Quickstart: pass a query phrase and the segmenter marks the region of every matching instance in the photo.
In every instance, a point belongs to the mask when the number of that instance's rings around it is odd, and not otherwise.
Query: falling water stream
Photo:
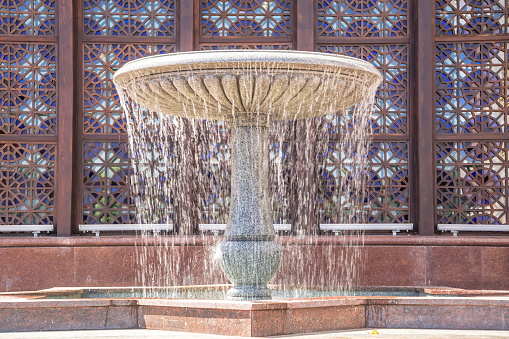
[[[302,89],[315,78],[292,77],[292,68],[288,66],[288,79],[282,79],[279,71],[244,66],[236,70],[239,89],[237,98],[230,98],[230,106],[218,99],[182,98],[180,100],[192,100],[197,110],[205,111],[212,119],[203,119],[191,110],[179,116],[172,116],[141,106],[147,95],[134,79],[126,89],[118,89],[122,105],[127,117],[132,170],[131,191],[135,201],[137,222],[141,224],[172,224],[175,231],[158,236],[147,230],[140,233],[140,244],[137,248],[137,286],[143,286],[143,297],[167,296],[170,287],[176,286],[204,284],[228,283],[214,257],[215,245],[221,239],[198,231],[198,224],[228,223],[229,214],[231,169],[231,139],[239,119],[249,119],[251,123],[266,125],[269,130],[267,141],[264,134],[257,135],[255,147],[265,147],[269,155],[269,168],[256,170],[268,170],[270,198],[272,213],[269,217],[274,224],[292,224],[292,240],[285,245],[281,268],[272,281],[292,297],[302,296],[293,289],[322,288],[340,291],[354,287],[357,281],[357,271],[362,262],[360,247],[363,243],[363,232],[345,232],[328,243],[325,237],[317,237],[319,223],[365,223],[367,205],[366,190],[367,154],[371,136],[371,114],[377,82],[356,83],[354,91],[348,86],[354,86],[332,72],[326,71],[320,76],[332,88],[337,88],[339,80],[343,82],[344,93],[329,92],[338,101],[310,100],[314,93]],[[266,91],[275,110],[280,110],[275,120],[263,102],[255,102],[256,94],[244,92],[252,89],[242,82],[252,83],[254,78],[259,84],[286,81],[291,93],[283,95],[260,86],[253,86],[253,91]],[[235,99],[251,107],[249,116],[235,116]],[[356,96],[351,100],[357,103],[353,107],[337,110],[345,96]],[[163,75],[151,75],[154,90],[166,81]],[[306,110],[320,111],[320,117],[301,118]],[[318,257],[325,261],[309,266],[310,258]],[[296,103],[288,104],[291,98],[302,98]],[[264,128],[252,128],[253,134]],[[161,102],[161,107],[173,103]],[[186,80],[191,84],[192,75]],[[202,92],[203,97],[211,94]]]

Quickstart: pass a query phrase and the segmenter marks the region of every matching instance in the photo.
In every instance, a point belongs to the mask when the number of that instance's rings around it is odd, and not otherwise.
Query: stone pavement
[[[509,338],[509,331],[485,331],[463,330],[408,329],[377,329],[379,334],[369,334],[374,329],[357,329],[352,330],[294,335],[268,337],[272,338],[321,339],[319,338],[334,339],[355,339],[359,338],[380,339],[405,338],[414,339],[445,339],[449,338],[456,339],[492,339]],[[36,332],[0,333],[0,339],[8,338],[13,339],[31,339],[35,338],[40,339],[73,339],[94,338],[117,339],[146,338],[196,339],[237,339],[245,337],[224,336],[205,334],[195,334],[191,333],[162,331],[139,329],[132,330],[100,330],[78,331],[58,331]]]

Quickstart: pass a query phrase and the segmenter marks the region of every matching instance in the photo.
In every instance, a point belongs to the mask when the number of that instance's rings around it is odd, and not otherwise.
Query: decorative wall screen
[[[252,37],[268,37],[291,36],[292,32],[291,23],[291,0],[277,0],[273,1],[257,0],[238,0],[234,1],[216,0],[201,0],[201,13],[200,32],[202,37],[237,37],[241,38]]]
[[[27,1],[0,1],[0,225],[52,224],[54,216],[55,169],[56,131],[57,133],[56,118],[58,113],[57,94],[56,16],[55,1]]]
[[[293,40],[293,0],[275,0],[271,1],[259,0],[238,0],[234,1],[216,0],[200,0],[199,37],[200,49],[204,50],[217,49],[291,49]]]
[[[508,139],[509,109],[508,96],[509,58],[508,51],[509,3],[505,0],[481,1],[465,1],[450,0],[436,2],[436,33],[435,82],[436,128],[436,195],[437,223],[508,224],[509,201],[508,162]]]
[[[36,224],[48,225],[53,223],[54,193],[54,186],[55,144],[1,143],[0,148],[0,160],[2,164],[0,171],[0,225],[13,225]]]
[[[83,173],[81,206],[82,212],[75,222],[88,224],[97,223],[127,223],[134,222],[134,202],[130,196],[128,183],[129,177],[129,157],[127,149],[126,121],[120,105],[119,98],[112,81],[113,73],[128,61],[151,55],[175,52],[175,19],[175,1],[171,0],[162,1],[156,0],[97,1],[82,1],[81,48],[83,55],[81,83],[82,103],[82,137],[81,148]]]
[[[385,0],[381,1],[373,0],[317,0],[317,33],[319,37],[383,37],[404,36],[408,36],[408,21],[409,12],[407,0]]]
[[[507,0],[489,0],[485,1],[481,0],[436,0],[436,31],[437,35],[471,35],[490,34],[509,33],[507,20],[509,12],[509,4]]]
[[[29,0],[19,0],[17,1],[2,1],[0,4],[1,17],[0,34],[5,35],[40,36],[55,36],[56,30],[56,0],[47,0],[43,1]]]
[[[373,143],[368,154],[369,160],[367,204],[371,206],[366,222],[392,223],[412,223],[410,193],[411,171],[409,167],[411,118],[409,86],[412,80],[409,76],[409,62],[411,55],[408,20],[410,14],[409,3],[405,0],[396,0],[376,1],[372,0],[350,1],[318,0],[317,5],[317,51],[352,56],[368,61],[380,70],[384,80],[378,91],[374,111],[372,125],[374,136]],[[365,43],[367,37],[374,38],[376,42]],[[331,159],[331,163],[340,163],[339,159]],[[337,157],[341,153],[336,152]]]
[[[56,227],[73,232],[80,223],[127,223],[133,221],[133,201],[128,192],[129,165],[125,120],[111,79],[115,71],[128,61],[145,56],[178,51],[222,49],[304,49],[359,57],[375,65],[383,73],[384,81],[378,90],[372,124],[374,136],[369,155],[367,201],[372,207],[367,217],[370,222],[415,222],[420,208],[420,185],[434,186],[433,207],[422,207],[435,219],[427,225],[418,225],[418,232],[425,228],[432,234],[435,223],[508,224],[509,202],[509,102],[509,0],[434,0],[434,11],[421,11],[425,2],[402,0],[228,0],[86,0],[82,1],[20,0],[0,2],[0,224],[52,224],[64,211],[58,209],[58,199],[72,200],[72,220]],[[202,207],[199,222],[223,222],[228,205],[227,189],[213,186],[218,164],[227,162],[229,148],[222,143],[205,173],[213,190]],[[427,182],[419,181],[418,143],[425,133],[432,133],[433,159],[429,161],[436,173]],[[416,19],[435,23],[435,29],[429,31],[431,50],[417,50],[419,40],[428,33],[417,30]],[[272,143],[272,155],[285,153],[283,161],[289,164],[296,159],[291,143]],[[423,59],[432,60],[433,83],[424,83],[415,65]],[[282,223],[292,218],[288,211],[293,202],[284,200],[274,202],[276,219]],[[324,177],[320,193],[326,202],[326,191],[339,182],[338,173]],[[417,112],[428,115],[435,122],[427,131],[417,123]],[[73,84],[64,87],[63,63],[75,70]],[[62,121],[71,121],[74,133],[71,140],[62,140]],[[327,166],[333,168],[340,163],[340,151],[329,152]],[[72,179],[61,185],[62,168],[72,169]],[[424,97],[416,88],[432,88],[433,97]],[[435,105],[429,112],[421,112],[418,106],[422,102]],[[72,98],[73,108],[62,109],[62,98]],[[291,172],[286,172],[287,186],[275,189],[287,190],[292,184]],[[74,144],[67,158],[61,152],[67,144]],[[330,222],[325,211],[320,220]]]
[[[151,1],[141,0],[97,1],[84,0],[83,3],[83,35],[130,36],[162,37],[175,38],[175,4],[174,0]]]

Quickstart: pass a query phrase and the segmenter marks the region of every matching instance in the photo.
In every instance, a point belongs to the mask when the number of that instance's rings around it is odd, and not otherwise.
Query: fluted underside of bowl
[[[114,82],[118,89],[125,91],[130,98],[143,107],[154,111],[171,115],[212,120],[251,119],[262,116],[267,120],[283,120],[322,116],[354,105],[364,99],[368,88],[381,83],[381,75],[372,65],[359,59],[322,53],[290,51],[228,50],[169,54],[141,59],[128,63],[115,73]]]

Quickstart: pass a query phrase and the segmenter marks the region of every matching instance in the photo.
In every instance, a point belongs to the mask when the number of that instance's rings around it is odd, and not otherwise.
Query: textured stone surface
[[[232,162],[232,194],[231,198],[229,220],[225,233],[226,241],[218,246],[218,255],[223,270],[234,286],[228,293],[228,298],[234,300],[247,300],[270,299],[270,291],[266,286],[279,267],[282,254],[282,246],[274,241],[275,233],[271,218],[272,214],[269,202],[268,167],[268,128],[264,126],[237,126],[234,132],[232,147],[233,151]]]
[[[59,286],[64,286],[65,282],[69,282],[73,280],[74,276],[74,269],[73,265],[74,255],[74,249],[66,247],[0,247],[0,290],[7,291],[34,290]]]
[[[509,239],[504,237],[465,237],[439,236],[431,237],[409,236],[366,236],[364,241],[367,258],[360,272],[360,281],[363,285],[378,286],[400,285],[407,286],[442,286],[479,289],[509,289],[507,270],[509,263]],[[119,237],[103,236],[99,238],[91,236],[66,238],[48,237],[3,237],[0,242],[0,291],[13,291],[34,290],[59,286],[130,286],[134,280],[134,267],[130,268],[135,251],[135,244],[139,239],[127,236]],[[317,237],[313,242],[308,238],[278,237],[277,242],[282,243],[286,256],[274,282],[303,280],[302,273],[295,266],[297,257],[309,273],[305,280],[307,281],[326,273],[330,276],[341,276],[336,267],[328,267],[323,246],[334,246],[339,253],[341,246],[341,237]],[[208,252],[216,242],[222,241],[223,237],[190,237],[186,239],[175,238],[171,240],[182,266],[190,268],[185,271],[186,277],[178,280],[178,284],[210,284],[227,282],[220,269],[212,270],[196,269],[197,260],[209,259]],[[199,267],[212,266],[212,262],[205,262]],[[154,246],[161,242],[154,238]]]
[[[359,281],[356,283],[361,286],[372,286],[377,285],[380,281],[384,281],[387,286],[422,286],[429,285],[426,281],[426,264],[426,248],[418,246],[400,246],[396,247],[378,246],[371,246],[367,245],[362,248],[364,262],[359,263]],[[456,286],[454,285],[447,285],[439,284],[439,286]]]
[[[231,184],[232,188],[231,197],[229,219],[225,234],[226,239],[230,241],[269,241],[275,239],[275,232],[272,223],[272,213],[270,205],[269,177],[268,140],[268,127],[240,126],[233,131],[232,152],[232,167]]]
[[[136,268],[136,248],[127,246],[118,246],[113,249],[109,247],[84,247],[74,248],[74,277],[77,281],[81,281],[83,286],[131,286],[135,285]],[[61,284],[53,286],[70,286]]]
[[[4,332],[87,329],[140,328],[201,333],[247,336],[262,336],[305,333],[356,328],[421,328],[507,330],[509,326],[506,320],[509,315],[509,297],[496,297],[454,298],[406,297],[340,297],[255,302],[214,300],[187,300],[183,299],[165,300],[152,299],[138,300],[110,300],[106,299],[86,300],[26,300],[12,301],[4,297],[0,298],[0,329]]]
[[[447,286],[471,289],[481,285],[483,273],[483,261],[482,259],[483,247],[454,247],[429,247],[426,262],[428,268],[427,279],[428,281],[427,285],[434,286]],[[501,268],[493,266],[488,269],[496,271]]]
[[[478,329],[505,330],[509,329],[509,325],[505,320],[509,315],[509,298],[492,299],[442,298],[431,299],[427,298],[396,298],[392,299],[369,300],[367,308],[367,327],[394,328],[425,328],[448,329]]]
[[[270,290],[266,286],[273,276],[279,267],[281,261],[282,251],[282,246],[274,241],[227,241],[220,244],[218,248],[219,254],[221,258],[221,266],[226,275],[235,286],[228,291],[228,298],[234,300],[246,300],[269,299],[271,295]]]
[[[88,330],[76,331],[54,331],[50,334],[43,332],[20,333],[16,334],[16,338],[21,339],[47,339],[51,336],[51,339],[74,339],[83,338],[87,339],[94,338],[121,339],[157,338],[186,339],[212,339],[209,334],[181,332],[171,332],[154,330],[138,329],[123,329],[119,330],[110,330],[106,331],[102,330],[92,331]],[[429,339],[497,339],[509,338],[509,331],[477,330],[447,330],[425,329],[382,329],[378,328],[379,335],[376,335],[375,339],[406,339],[410,338]],[[372,339],[375,337],[370,333],[375,329],[371,328],[363,328],[359,329],[330,331],[325,332],[279,336],[275,336],[271,338],[300,339],[323,339],[327,338],[332,339],[358,339],[362,338],[367,339]],[[243,338],[238,336],[232,336],[221,335],[213,337],[216,339],[238,339]],[[8,333],[0,334],[0,339],[7,338],[12,339],[12,335]]]
[[[237,302],[221,303],[214,301],[208,301],[212,307],[196,308],[196,303],[189,304],[185,301],[180,301],[180,306],[172,302],[173,307],[151,306],[152,301],[145,301],[143,307],[140,311],[140,327],[144,328],[186,331],[245,336],[265,336],[323,331],[338,329],[365,327],[365,317],[364,300],[332,299],[314,299],[295,301],[285,300],[281,301],[243,302],[238,306]]]
[[[363,304],[359,306],[353,306],[310,308],[289,309],[290,314],[287,315],[287,322],[285,325],[285,334],[296,333],[319,332],[332,330],[358,328],[365,327],[365,309]]]
[[[481,263],[482,267],[482,280],[478,284],[475,288],[479,288],[477,286],[482,286],[486,289],[494,289],[507,288],[509,281],[508,277],[509,259],[509,247],[485,247],[482,251],[482,259]]]
[[[215,309],[184,307],[169,307],[151,306],[147,305],[140,308],[139,313],[139,324],[140,328],[160,330],[179,331],[203,333],[250,336],[251,328],[250,310],[222,309]]]
[[[10,302],[0,302],[0,331],[5,332],[32,331],[46,331],[80,329],[108,329],[137,328],[137,306],[134,300],[129,301],[121,300],[117,301],[103,300],[63,300],[61,301],[32,301]]]
[[[381,82],[381,74],[370,64],[361,60],[344,56],[311,52],[289,51],[226,50],[224,51],[206,51],[187,53],[174,53],[166,55],[144,58],[128,63],[115,73],[114,80],[116,86],[128,91],[130,96],[138,103],[154,111],[171,115],[214,120],[231,120],[232,115],[242,115],[263,114],[266,120],[283,120],[325,115],[355,104],[359,101],[366,87]]]

